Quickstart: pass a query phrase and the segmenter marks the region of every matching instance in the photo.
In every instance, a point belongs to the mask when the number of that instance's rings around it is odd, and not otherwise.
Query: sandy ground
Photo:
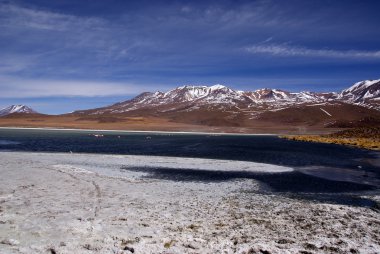
[[[0,253],[380,253],[380,212],[367,208],[315,203],[287,198],[279,195],[264,195],[257,192],[260,183],[250,180],[239,179],[234,181],[206,183],[194,182],[180,182],[144,178],[145,173],[120,169],[124,166],[131,167],[146,166],[172,166],[183,163],[184,167],[200,168],[206,163],[214,164],[225,170],[233,169],[254,170],[279,172],[293,169],[253,163],[244,168],[244,163],[238,162],[208,161],[160,157],[147,158],[136,156],[0,152]]]
[[[255,133],[292,134],[320,134],[331,133],[339,129],[329,128],[324,128],[324,126],[309,126],[304,124],[288,125],[276,122],[254,121],[246,126],[237,127],[218,125],[209,126],[205,125],[194,124],[175,122],[168,119],[156,117],[122,117],[122,120],[114,122],[100,122],[92,120],[79,120],[81,117],[70,115],[51,116],[43,115],[16,115],[12,117],[0,117],[0,127],[17,127],[38,128],[83,129],[110,130],[146,131],[195,132],[240,133]]]

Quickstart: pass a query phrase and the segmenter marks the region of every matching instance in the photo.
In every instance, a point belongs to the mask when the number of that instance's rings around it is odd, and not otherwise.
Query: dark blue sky
[[[317,0],[201,1],[187,1],[59,0],[20,0],[0,1],[0,108],[15,103],[25,103],[45,113],[61,113],[73,110],[101,106],[129,98],[143,91],[166,90],[183,84],[224,84],[235,89],[250,90],[266,87],[278,88],[293,91],[307,90],[320,91],[339,91],[360,80],[380,78],[380,1]]]

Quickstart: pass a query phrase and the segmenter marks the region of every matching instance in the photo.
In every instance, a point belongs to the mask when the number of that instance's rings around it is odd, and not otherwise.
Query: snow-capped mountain
[[[143,99],[139,101],[140,103],[151,104],[164,104],[189,102],[200,101],[211,103],[232,103],[236,100],[242,100],[242,93],[239,91],[235,91],[225,86],[221,85],[214,85],[209,87],[207,86],[184,86],[178,87],[165,93],[161,92],[149,93],[145,93],[135,98],[137,99],[143,96]]]
[[[332,93],[320,94],[322,93],[305,92],[295,93],[274,89],[262,89],[250,92],[235,90],[222,85],[204,86],[198,86],[188,85],[175,88],[167,92],[162,92],[158,91],[154,93],[148,92],[143,93],[130,100],[112,105],[108,107],[90,110],[92,114],[121,113],[145,109],[153,109],[162,112],[177,110],[183,110],[188,111],[197,110],[200,108],[210,108],[222,110],[230,110],[234,108],[254,110],[271,109],[277,109],[286,106],[307,103],[318,103],[323,102],[336,95]],[[90,113],[89,111],[78,111],[74,113]]]
[[[272,106],[280,105],[284,103],[286,104],[291,103],[299,103],[318,102],[322,102],[336,95],[333,93],[319,93],[304,91],[297,93],[293,93],[286,91],[275,89],[264,88],[266,89],[261,89],[251,92],[244,92],[252,101],[256,103],[271,102],[275,105]]]
[[[376,80],[367,80],[355,83],[354,85],[349,88],[344,90],[338,95],[338,99],[344,101],[351,103],[375,108],[380,110],[380,79]]]
[[[88,114],[95,115],[125,113],[140,111],[148,112],[155,115],[162,113],[173,112],[189,112],[202,110],[207,111],[234,112],[244,112],[254,116],[266,111],[275,111],[299,105],[331,105],[335,103],[341,103],[358,104],[369,108],[380,109],[380,80],[366,81],[359,82],[339,93],[319,93],[306,91],[300,92],[290,92],[277,89],[272,89],[266,88],[253,91],[241,91],[232,89],[223,85],[203,86],[188,85],[179,87],[166,92],[145,92],[130,100],[99,109],[73,112],[77,114]]]
[[[38,113],[35,111],[31,108],[25,105],[12,105],[10,106],[9,106],[0,110],[0,116],[3,116],[15,113],[27,113],[25,114]]]

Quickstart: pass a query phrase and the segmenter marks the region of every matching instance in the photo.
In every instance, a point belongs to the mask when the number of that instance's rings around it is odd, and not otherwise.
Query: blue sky
[[[380,78],[380,1],[317,0],[199,1],[180,1],[66,0],[14,0],[0,1],[0,108],[14,103],[30,105],[40,112],[54,114],[101,106],[128,99],[144,91],[166,90],[185,84],[224,84],[235,89],[250,90],[267,87],[296,91],[304,90],[321,91],[339,91],[360,80]]]

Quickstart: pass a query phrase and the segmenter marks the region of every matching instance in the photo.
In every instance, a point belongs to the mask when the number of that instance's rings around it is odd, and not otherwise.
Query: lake
[[[275,193],[319,201],[365,206],[375,206],[375,202],[359,196],[380,192],[380,178],[379,153],[360,149],[331,144],[311,143],[292,141],[269,135],[228,135],[206,134],[188,134],[132,132],[53,130],[0,129],[0,151],[14,151],[115,154],[165,156],[247,161],[292,167],[294,171],[285,173],[265,174],[246,172],[219,172],[202,170],[163,168],[137,168],[133,170],[148,172],[150,177],[175,181],[194,181],[209,182],[226,181],[242,178],[254,179],[262,183],[261,192],[266,193]]]

